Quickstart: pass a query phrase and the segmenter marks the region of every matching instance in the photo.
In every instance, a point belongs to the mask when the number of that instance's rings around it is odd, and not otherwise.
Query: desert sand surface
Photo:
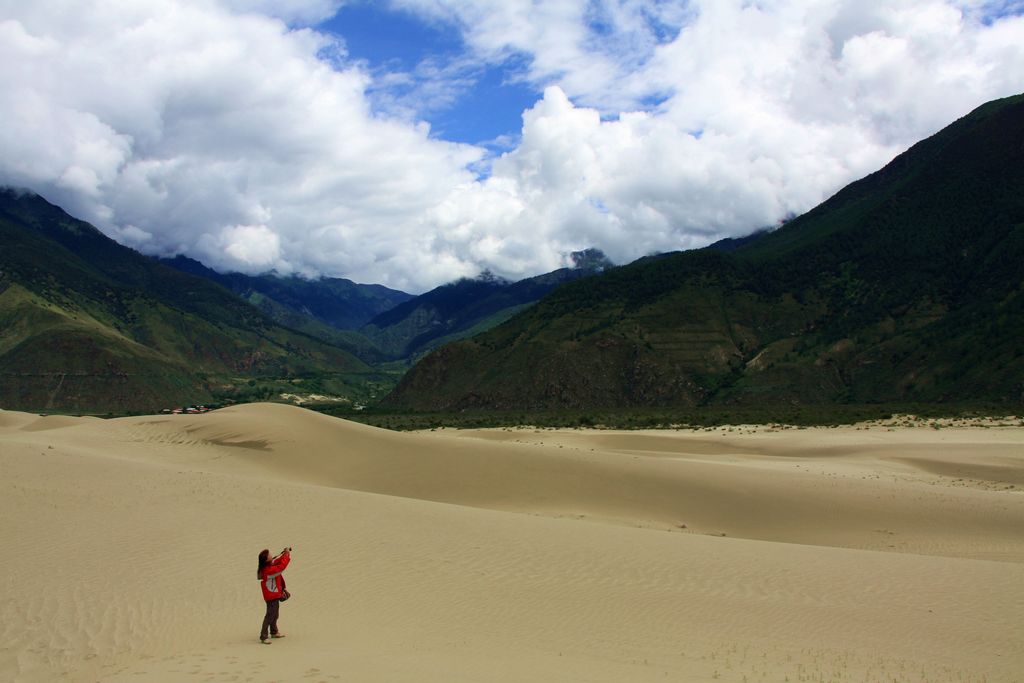
[[[711,431],[483,430],[392,433],[282,405],[257,404],[203,414],[99,420],[0,412],[0,533],[6,578],[0,587],[0,681],[967,681],[1024,681],[1024,426],[930,428],[887,426],[802,429],[728,428]],[[257,640],[264,607],[255,575],[258,550],[294,546],[293,563],[285,573],[293,598],[280,609],[285,637],[266,647]]]

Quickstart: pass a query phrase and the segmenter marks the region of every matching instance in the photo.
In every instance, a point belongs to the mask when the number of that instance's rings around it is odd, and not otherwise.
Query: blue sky
[[[314,28],[342,39],[350,60],[360,62],[383,83],[369,91],[380,96],[375,103],[381,113],[393,113],[394,99],[408,105],[419,118],[430,123],[435,137],[484,146],[502,152],[517,141],[522,125],[522,113],[542,98],[544,86],[558,81],[558,70],[531,78],[529,65],[534,56],[520,46],[509,45],[485,59],[469,45],[455,15],[431,16],[381,2],[358,0],[342,5],[335,15],[317,24]],[[648,43],[640,46],[634,36],[621,30],[602,2],[589,2],[579,18],[587,41],[596,53],[612,55],[629,69],[641,66],[656,45],[668,43],[678,35],[681,24],[669,22],[654,12],[641,12],[640,25]],[[666,99],[665,93],[651,92],[633,102],[633,109],[654,109]],[[399,85],[387,85],[388,76],[407,76]],[[618,111],[601,109],[604,118],[614,118]],[[448,97],[436,98],[437,89],[445,89]],[[690,13],[682,12],[668,16],[683,18]],[[652,6],[682,4],[660,1]]]
[[[990,25],[1000,19],[1024,14],[1024,0],[985,0],[978,9],[981,19],[986,25]]]
[[[558,80],[558,73],[531,79],[526,66],[533,57],[528,50],[507,50],[496,60],[475,59],[454,13],[434,17],[382,1],[356,0],[344,3],[333,16],[314,25],[316,29],[341,38],[350,59],[364,62],[368,70],[376,75],[403,74],[410,78],[402,85],[371,88],[371,94],[386,90],[389,96],[414,104],[415,115],[431,124],[434,136],[448,140],[491,147],[501,151],[517,141],[522,124],[522,113],[542,97],[544,85]],[[686,2],[655,1],[651,7],[678,6],[682,11],[665,14],[643,9],[643,25],[652,40],[648,48],[622,50],[618,42],[628,38],[609,12],[609,3],[589,0],[581,17],[589,42],[616,56],[621,61],[633,61],[629,68],[643,66],[652,48],[672,42],[695,12]],[[959,4],[959,10],[986,25],[1024,13],[1024,0],[969,0]],[[431,104],[416,101],[418,90],[426,81],[445,82],[452,92],[451,98]],[[655,90],[633,100],[633,110],[655,110],[670,94]],[[387,114],[389,98],[380,98],[377,109]],[[615,118],[617,111],[601,111],[604,118]],[[433,67],[428,74],[420,73],[423,63]],[[600,102],[590,101],[586,104],[601,107]]]
[[[428,21],[412,13],[372,2],[355,2],[342,6],[336,15],[317,25],[317,29],[341,37],[351,59],[365,62],[368,69],[375,74],[400,73],[412,75],[412,82],[406,87],[393,89],[411,98],[425,77],[416,75],[417,67],[427,61],[444,67],[464,59],[467,48],[457,27],[450,23],[438,20]],[[433,135],[448,140],[499,147],[505,146],[494,141],[517,137],[522,124],[521,114],[541,97],[541,91],[517,75],[517,56],[511,56],[498,65],[472,61],[457,68],[448,78],[458,78],[462,85],[453,85],[458,91],[457,97],[443,105],[418,107],[416,113],[431,124]]]
[[[596,246],[620,264],[653,253],[699,247],[725,237],[736,237],[811,209],[843,186],[878,169],[903,150],[987,101],[1024,89],[1024,0],[770,0],[146,0],[0,1],[0,183],[34,190],[134,249],[157,255],[185,254],[221,271],[338,276],[415,292],[486,270],[514,280],[568,265],[572,252]]]

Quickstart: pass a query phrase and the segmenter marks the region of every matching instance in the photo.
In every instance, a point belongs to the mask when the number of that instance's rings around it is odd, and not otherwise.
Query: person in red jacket
[[[280,638],[285,636],[279,632],[277,623],[279,614],[280,603],[288,594],[285,588],[285,581],[282,573],[289,563],[291,548],[284,548],[280,554],[272,559],[269,558],[270,551],[266,548],[260,552],[258,574],[264,599],[266,603],[266,612],[261,629],[260,638],[261,643],[271,644],[270,638]]]

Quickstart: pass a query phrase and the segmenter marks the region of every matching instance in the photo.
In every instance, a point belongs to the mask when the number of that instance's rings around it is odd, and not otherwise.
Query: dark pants
[[[275,635],[279,633],[277,624],[279,613],[280,599],[274,599],[266,602],[266,614],[261,628],[260,640],[268,639],[268,629],[270,635]]]

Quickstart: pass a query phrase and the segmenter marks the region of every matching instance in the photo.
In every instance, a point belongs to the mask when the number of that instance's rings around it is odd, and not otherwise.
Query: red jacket
[[[264,600],[267,601],[282,598],[285,588],[285,582],[282,573],[288,565],[290,561],[290,554],[283,554],[264,567],[260,572],[260,582]]]

